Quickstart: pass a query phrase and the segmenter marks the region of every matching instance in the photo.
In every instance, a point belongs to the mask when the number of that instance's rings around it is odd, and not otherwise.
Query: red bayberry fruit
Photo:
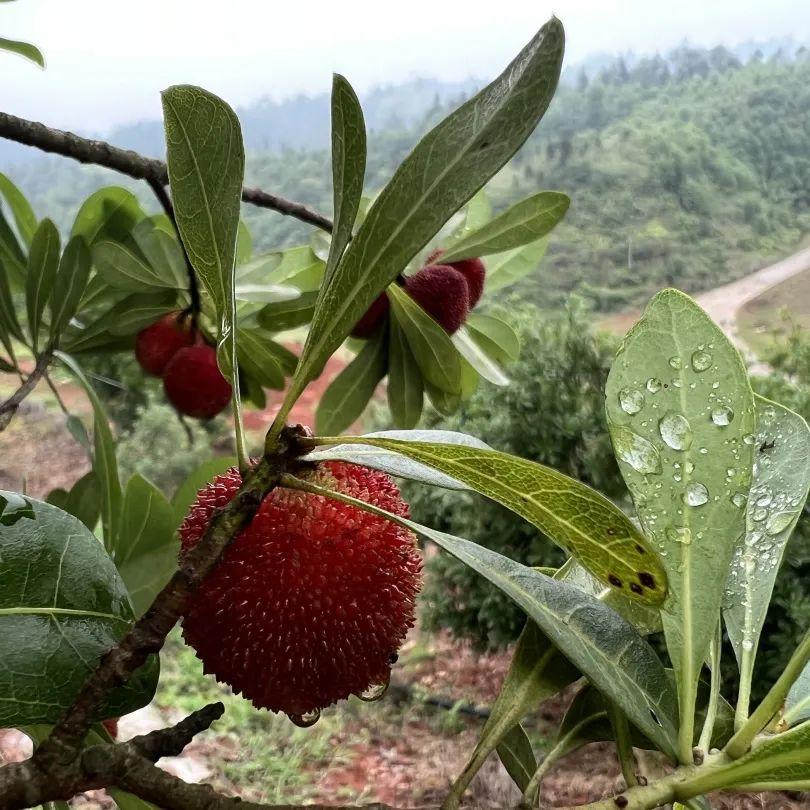
[[[411,533],[376,515],[325,497],[278,487],[266,496],[251,524],[234,539],[219,563],[189,601],[183,619],[183,636],[210,673],[261,708],[284,712],[300,723],[302,718],[354,693],[360,695],[371,686],[387,683],[396,652],[414,621],[414,600],[420,586],[421,560]],[[364,500],[400,516],[408,516],[408,508],[391,478],[384,473],[341,462],[326,462],[301,475],[312,482]],[[240,472],[233,468],[201,489],[179,531],[182,544],[181,556],[199,541],[215,511],[229,503],[241,484]]]
[[[426,267],[407,279],[405,287],[410,296],[450,334],[456,332],[465,321],[469,312],[469,290],[464,276],[449,265],[432,265]]]
[[[211,418],[221,412],[229,403],[232,392],[231,386],[218,368],[215,349],[207,344],[201,344],[180,349],[169,362],[164,371],[164,391],[171,404],[182,414],[201,419]]]
[[[467,282],[469,293],[469,306],[471,310],[475,307],[482,297],[485,282],[486,270],[484,263],[480,258],[471,258],[458,261],[447,262],[447,264],[460,272]],[[441,249],[437,249],[428,257],[427,264],[433,264],[445,251]]]
[[[366,339],[372,336],[380,326],[389,312],[390,306],[389,299],[384,291],[374,301],[365,313],[357,323],[351,333],[353,337]]]
[[[183,318],[180,312],[174,312],[166,315],[150,326],[140,331],[136,337],[135,352],[136,358],[141,367],[150,375],[161,377],[167,365],[172,358],[180,349],[193,344],[194,340],[191,328],[191,318]]]
[[[110,718],[102,721],[103,726],[113,740],[117,740],[118,730],[118,718]]]

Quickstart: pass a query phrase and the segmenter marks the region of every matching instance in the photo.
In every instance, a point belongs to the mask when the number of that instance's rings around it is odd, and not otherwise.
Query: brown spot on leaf
[[[619,577],[614,574],[609,574],[608,579],[609,583],[615,587],[619,588],[623,587],[623,582]]]
[[[645,587],[652,589],[656,587],[656,583],[655,579],[651,573],[647,572],[640,572],[638,576],[639,582]]]

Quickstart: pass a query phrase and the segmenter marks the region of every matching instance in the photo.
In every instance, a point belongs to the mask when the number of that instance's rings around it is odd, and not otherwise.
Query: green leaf
[[[316,411],[316,430],[334,435],[346,429],[359,419],[381,380],[386,374],[386,342],[384,333],[380,332],[372,339],[365,341],[362,349],[344,369],[335,377],[321,398]]]
[[[537,767],[536,759],[529,739],[525,731],[519,723],[510,729],[501,739],[497,747],[497,753],[506,770],[521,792],[525,791]]]
[[[23,194],[7,175],[0,173],[0,192],[9,207],[14,218],[18,233],[26,246],[30,248],[33,236],[37,226],[37,219],[31,206]]]
[[[100,277],[111,286],[123,290],[134,292],[144,292],[145,288],[176,289],[175,278],[160,275],[140,256],[135,252],[130,244],[118,242],[104,241],[96,244],[93,250],[93,263]]]
[[[312,291],[300,294],[297,298],[289,300],[275,302],[264,307],[258,314],[258,321],[261,326],[272,332],[280,332],[307,324],[312,318],[318,293]]]
[[[23,336],[16,313],[14,302],[4,263],[0,260],[0,339],[12,360],[14,355],[12,343],[12,338],[22,341]]]
[[[520,342],[517,334],[510,325],[498,318],[473,312],[469,317],[465,326],[471,337],[487,354],[498,362],[505,365],[518,359],[520,351]]]
[[[96,538],[79,520],[46,503],[25,498],[32,517],[23,516],[9,524],[0,521],[0,575],[4,584],[0,592],[0,647],[3,651],[3,665],[0,669],[0,725],[6,727],[37,723],[54,723],[65,711],[102,655],[128,630],[134,620],[124,585]],[[157,657],[153,657],[126,685],[111,692],[98,714],[98,718],[123,715],[149,703],[156,687],[158,670]],[[13,492],[0,492],[0,504],[21,498]]]
[[[459,352],[481,377],[498,386],[504,386],[509,384],[509,379],[497,363],[481,346],[471,335],[464,325],[451,338],[452,342]]]
[[[50,219],[43,219],[34,235],[28,260],[26,280],[26,304],[28,320],[28,326],[35,354],[39,346],[38,337],[43,312],[52,291],[59,264],[60,252],[60,237],[55,225]]]
[[[492,216],[492,209],[485,188],[481,188],[471,199],[466,207],[464,229],[460,236],[464,236],[473,231],[477,230],[491,220]]]
[[[377,198],[328,283],[323,285],[299,366],[275,423],[278,430],[305,386],[320,373],[327,359],[332,355],[376,297],[401,273],[410,259],[439,231],[443,224],[511,158],[534,129],[549,104],[558,81],[563,51],[563,25],[555,18],[551,19],[495,80],[442,121],[419,142]]]
[[[490,294],[513,284],[520,279],[535,271],[545,254],[548,246],[548,237],[528,245],[490,257],[487,261],[486,289]]]
[[[568,209],[570,201],[567,195],[557,192],[540,192],[515,204],[476,231],[466,235],[450,247],[442,257],[442,261],[451,262],[511,250],[533,242],[545,236],[561,221]]]
[[[123,241],[132,231],[135,225],[146,216],[134,195],[124,188],[112,186],[103,188],[95,192],[86,199],[77,214],[70,237],[83,236],[90,249],[98,242],[106,240]]]
[[[298,289],[290,285],[264,284],[236,284],[235,289],[235,296],[236,300],[255,303],[267,303],[292,301],[298,299],[301,295]]]
[[[804,669],[792,686],[787,696],[782,721],[789,726],[794,725],[802,721],[810,719],[810,663]]]
[[[83,237],[77,236],[70,240],[63,253],[53,286],[53,292],[49,299],[49,306],[51,315],[50,336],[52,341],[57,340],[75,315],[88,282],[92,266],[91,258]]]
[[[0,260],[9,276],[9,281],[21,282],[25,278],[26,266],[26,258],[15,235],[0,209]]]
[[[237,458],[230,456],[211,458],[203,463],[190,473],[183,483],[179,486],[173,497],[171,502],[174,513],[174,523],[175,527],[179,526],[185,517],[199,490],[212,480],[216,476],[223,473],[237,465]]]
[[[254,378],[264,387],[276,390],[282,390],[285,385],[285,372],[280,361],[278,350],[280,346],[272,340],[269,334],[260,329],[248,329],[238,328],[237,333],[237,354],[240,367],[248,374]]]
[[[366,135],[364,117],[360,103],[352,87],[342,75],[334,74],[333,81],[331,103],[332,133],[332,160],[334,211],[334,224],[324,277],[327,283],[334,272],[350,240],[362,195],[366,161]]]
[[[174,226],[169,222],[167,231],[157,225],[153,219],[144,219],[134,227],[131,236],[132,241],[143,256],[153,272],[162,282],[163,286],[176,289],[187,289],[189,284],[188,271],[185,258],[177,238]]]
[[[462,371],[460,355],[450,337],[438,323],[427,313],[402,289],[397,285],[391,285],[387,292],[392,306],[392,319],[396,319],[406,339],[424,379],[429,383],[444,392],[457,395],[461,393]]]
[[[723,590],[735,546],[745,527],[744,503],[734,500],[748,491],[751,479],[752,447],[745,439],[754,433],[754,399],[742,359],[723,333],[689,297],[675,290],[665,290],[652,300],[638,324],[626,336],[610,372],[606,389],[606,410],[613,446],[624,478],[633,497],[644,531],[661,554],[669,581],[669,599],[662,615],[668,650],[676,672],[682,721],[681,762],[692,762],[692,718],[699,675],[718,622]]]
[[[421,371],[411,349],[404,331],[396,318],[390,318],[389,323],[389,345],[387,394],[393,424],[398,427],[408,429],[418,424],[423,408],[423,380]]]
[[[167,582],[177,567],[179,544],[175,536],[174,510],[163,494],[152,484],[137,473],[128,481],[124,494],[120,530],[111,555],[127,588],[136,617],[140,617],[151,604],[157,594]]]
[[[810,429],[802,417],[778,404],[756,395],[756,435],[753,443],[755,457],[750,490],[747,495],[744,533],[735,548],[724,596],[724,618],[740,669],[742,681],[750,687],[757,650],[776,578],[783,559],[789,538],[802,512],[810,486]]]
[[[73,486],[69,492],[61,489],[54,490],[48,495],[47,502],[57,507],[80,520],[91,532],[96,528],[100,515],[101,505],[99,484],[95,474],[91,471],[78,480]]]
[[[462,482],[475,491],[499,503],[519,515],[545,533],[552,540],[575,556],[594,576],[615,588],[629,598],[651,605],[660,605],[666,594],[666,575],[659,559],[627,517],[605,497],[584,484],[543,465],[493,450],[428,442],[373,438],[367,437],[342,437],[341,442],[382,447],[434,468]]]
[[[102,528],[105,548],[109,553],[115,548],[121,517],[122,495],[115,452],[115,447],[106,412],[95,390],[74,358],[62,352],[56,352],[55,356],[68,367],[85,391],[92,406],[94,414],[94,442],[93,469],[101,489],[102,517]]]
[[[0,38],[0,50],[15,53],[33,62],[44,69],[45,65],[44,57],[39,49],[33,44],[24,42]]]

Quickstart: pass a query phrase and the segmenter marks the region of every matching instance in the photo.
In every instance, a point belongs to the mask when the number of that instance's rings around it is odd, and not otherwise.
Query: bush
[[[424,427],[459,430],[478,436],[495,448],[540,462],[587,482],[615,500],[622,501],[626,492],[611,450],[604,417],[604,383],[615,349],[614,341],[590,329],[590,317],[580,301],[573,300],[563,313],[540,321],[535,308],[522,308],[511,319],[521,338],[521,359],[509,369],[511,384],[503,388],[484,383],[456,415],[446,418],[435,415],[426,417]],[[511,601],[468,568],[443,554],[429,559],[422,614],[428,628],[445,627],[486,647],[502,646],[517,638],[525,617]],[[495,503],[471,495],[444,492],[406,482],[404,489],[415,520],[475,541],[528,565],[560,565],[565,555],[534,528]]]

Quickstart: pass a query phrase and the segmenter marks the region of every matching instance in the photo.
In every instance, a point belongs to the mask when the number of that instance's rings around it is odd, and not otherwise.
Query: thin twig
[[[0,136],[19,143],[37,148],[43,151],[61,155],[86,164],[93,164],[109,168],[136,179],[156,182],[164,186],[168,185],[168,174],[166,165],[163,161],[145,157],[133,151],[118,148],[103,141],[87,139],[70,132],[48,127],[43,124],[0,112]],[[242,200],[249,204],[273,210],[284,215],[292,217],[331,233],[333,225],[330,219],[306,206],[256,188],[243,187]]]
[[[7,427],[20,405],[33,390],[44,375],[52,358],[52,352],[49,348],[39,356],[35,367],[18,389],[4,402],[0,404],[0,433]]]
[[[153,191],[173,226],[185,261],[189,286],[192,335],[196,334],[198,318],[201,308],[201,302],[198,282],[194,268],[189,257],[178,226],[172,202],[163,184],[147,177],[147,182]]]

